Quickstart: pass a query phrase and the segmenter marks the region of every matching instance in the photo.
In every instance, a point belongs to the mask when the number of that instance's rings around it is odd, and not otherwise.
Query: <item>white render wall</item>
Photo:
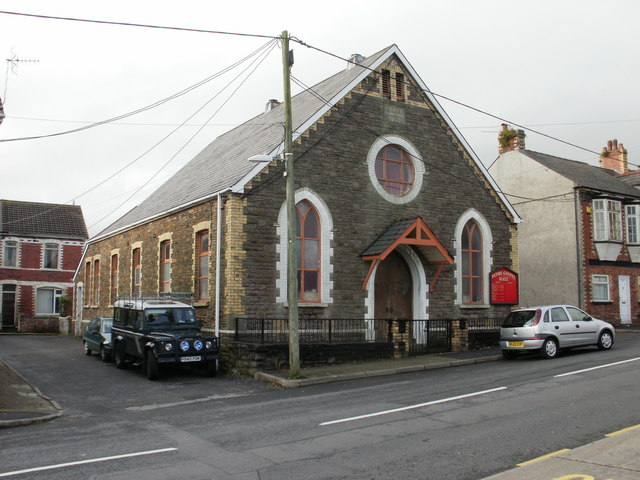
[[[529,306],[562,303],[580,305],[578,278],[578,248],[576,230],[576,219],[574,193],[574,182],[543,166],[519,151],[512,151],[501,155],[488,170],[524,221],[518,225],[518,234],[520,277],[520,306]],[[546,200],[530,201],[526,199],[540,199],[551,197]],[[514,195],[527,198],[520,198],[509,195]]]

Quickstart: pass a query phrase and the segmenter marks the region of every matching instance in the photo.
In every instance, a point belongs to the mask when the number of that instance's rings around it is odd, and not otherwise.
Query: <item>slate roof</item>
[[[392,245],[398,238],[401,235],[417,220],[413,218],[411,219],[401,220],[395,222],[366,249],[359,255],[362,257],[374,256],[379,255]]]
[[[635,170],[622,175],[617,176],[620,180],[629,185],[631,185],[637,188],[640,184],[640,170]],[[640,195],[640,189],[639,192]]]
[[[217,138],[200,153],[141,203],[94,237],[92,241],[124,231],[159,217],[201,202],[227,190],[239,192],[249,180],[264,168],[264,163],[258,164],[247,161],[250,157],[261,154],[276,155],[283,152],[284,123],[284,105],[281,104],[269,111],[263,113]],[[381,63],[392,55],[397,55],[447,122],[449,118],[396,46],[392,45],[363,60],[359,64],[338,73],[292,98],[293,134],[294,140],[308,129],[325,113]],[[453,130],[509,210],[516,222],[520,220],[516,212],[458,131],[454,124],[450,124]]]
[[[26,202],[0,199],[0,233],[6,235],[17,235],[63,239],[70,239],[84,241],[88,239],[88,234],[81,207],[76,205],[72,205]]]
[[[143,222],[165,212],[203,200],[231,188],[252,172],[261,170],[264,166],[248,161],[251,156],[262,154],[278,155],[284,136],[284,105],[280,104],[274,108],[257,116],[243,124],[218,137],[192,160],[140,204],[101,232],[97,237]],[[292,98],[292,115],[294,138],[306,131],[305,123],[327,104],[322,99],[331,102],[340,91],[362,74],[364,69],[356,66],[350,69],[341,71],[311,88],[323,99],[306,90]],[[360,65],[367,68],[392,47],[390,47],[362,61]]]
[[[620,179],[614,171],[590,165],[583,162],[575,161],[537,152],[526,150],[522,150],[521,152],[539,163],[572,181],[578,186],[610,193],[636,197],[640,197],[640,191],[636,188],[626,183]]]

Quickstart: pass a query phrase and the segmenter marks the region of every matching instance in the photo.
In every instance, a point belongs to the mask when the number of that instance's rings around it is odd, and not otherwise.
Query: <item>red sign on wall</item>
[[[518,274],[506,268],[502,268],[492,273],[490,278],[491,294],[491,304],[518,304],[519,302]]]

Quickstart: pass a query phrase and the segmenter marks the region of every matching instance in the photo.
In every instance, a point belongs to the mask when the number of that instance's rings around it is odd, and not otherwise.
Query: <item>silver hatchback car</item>
[[[596,346],[601,350],[608,350],[613,346],[615,338],[615,328],[610,324],[592,317],[577,307],[566,305],[552,305],[519,309],[511,312],[503,322],[500,333],[500,347],[505,358],[514,358],[519,352],[530,351],[539,351],[544,358],[555,358],[560,349],[587,346]]]

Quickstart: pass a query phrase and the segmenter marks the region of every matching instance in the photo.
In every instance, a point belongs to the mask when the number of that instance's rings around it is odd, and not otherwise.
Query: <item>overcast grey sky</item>
[[[285,29],[305,43],[345,58],[356,52],[367,56],[396,43],[431,91],[599,153],[609,139],[617,138],[628,149],[630,162],[640,164],[640,97],[637,86],[640,70],[638,27],[640,4],[637,0],[539,0],[535,2],[482,0],[335,1],[311,2],[256,1],[216,2],[210,0],[89,2],[85,0],[0,0],[1,11],[278,36]],[[0,13],[0,49],[5,62],[0,83],[0,96],[4,100],[6,117],[0,128],[0,139],[53,134],[126,113],[159,101],[222,70],[265,44],[268,39],[260,38],[127,27],[21,17]],[[238,74],[238,69],[156,109],[110,124],[71,134],[35,140],[0,142],[0,198],[58,203],[76,200],[82,207],[92,235],[133,207],[220,134],[262,112],[268,98],[282,99],[281,51],[276,47],[226,104],[237,83],[217,97],[180,129],[148,154],[144,154],[210,100]],[[501,121],[441,99],[441,103],[486,166],[497,157],[497,137]],[[294,43],[295,62],[292,74],[310,86],[346,67],[343,61]],[[526,142],[528,149],[596,164],[598,155],[528,132]],[[81,195],[133,161],[133,165],[89,193]],[[125,201],[156,173],[150,183],[126,203]]]

